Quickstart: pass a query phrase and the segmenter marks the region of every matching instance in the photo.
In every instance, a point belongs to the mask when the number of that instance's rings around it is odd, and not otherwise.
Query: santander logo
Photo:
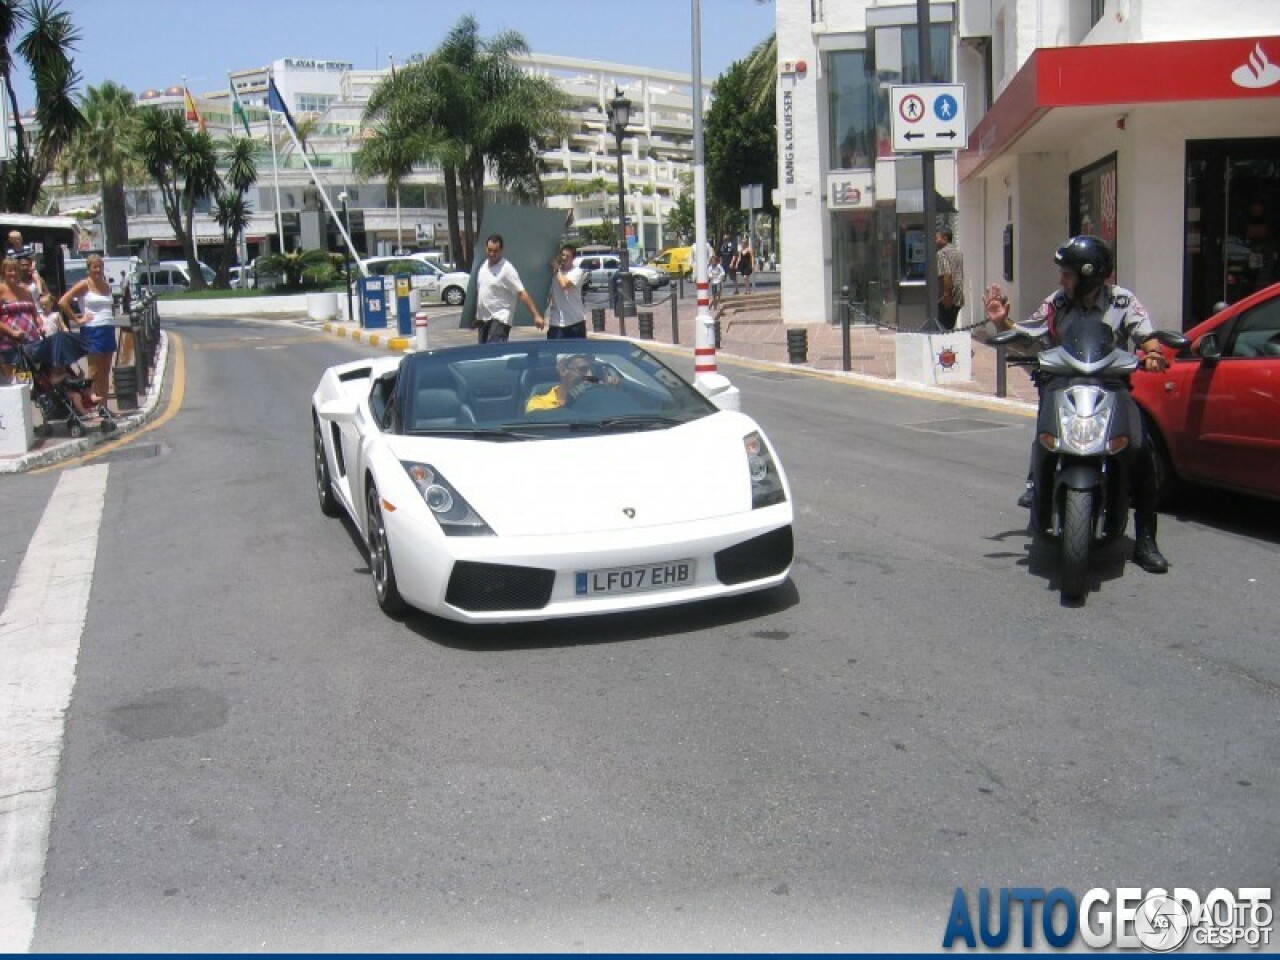
[[[1236,68],[1231,75],[1232,81],[1238,86],[1250,89],[1261,89],[1280,83],[1280,67],[1268,61],[1260,41],[1247,58],[1247,62]]]

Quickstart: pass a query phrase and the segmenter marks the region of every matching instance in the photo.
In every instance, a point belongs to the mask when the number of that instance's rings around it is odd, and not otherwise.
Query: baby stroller
[[[100,418],[99,426],[104,433],[114,430],[116,425],[105,405],[98,405],[93,414],[95,400],[90,384],[73,364],[88,353],[82,340],[73,334],[60,331],[32,343],[25,344],[18,352],[18,367],[28,375],[32,384],[31,396],[43,419],[42,435],[51,436],[54,424],[65,424],[69,436],[76,439],[85,435],[88,421],[95,415]]]

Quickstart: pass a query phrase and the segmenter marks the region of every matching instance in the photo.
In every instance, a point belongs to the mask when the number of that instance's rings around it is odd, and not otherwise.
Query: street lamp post
[[[347,322],[354,321],[351,285],[350,264],[350,246],[344,242],[343,246],[344,260],[344,274],[347,296]],[[343,190],[338,197],[342,211],[343,228],[349,237],[350,234],[350,226],[348,208],[348,194]]]
[[[626,234],[626,228],[623,147],[623,140],[630,117],[631,101],[624,97],[620,89],[615,88],[615,95],[608,108],[610,123],[616,141],[619,213],[620,265],[617,277],[621,316],[625,317],[633,314],[634,293],[629,272],[629,253]]]

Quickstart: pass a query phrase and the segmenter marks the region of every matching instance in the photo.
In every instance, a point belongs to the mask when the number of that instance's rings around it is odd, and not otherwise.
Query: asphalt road
[[[1084,606],[1060,603],[1053,559],[1032,547],[1014,504],[1025,468],[1030,421],[1015,413],[914,397],[765,367],[723,366],[779,448],[796,490],[798,554],[791,583],[766,596],[610,619],[478,631],[415,615],[397,623],[378,614],[357,533],[318,514],[312,483],[308,399],[323,367],[369,351],[290,324],[175,322],[186,366],[178,415],[107,455],[106,495],[33,944],[35,951],[382,950],[939,950],[955,888],[1170,886],[1280,886],[1277,594],[1280,510],[1227,497],[1162,518],[1161,543],[1175,566],[1159,578],[1110,557]],[[59,475],[72,467],[2,481],[10,522],[0,546],[0,587],[6,589]]]

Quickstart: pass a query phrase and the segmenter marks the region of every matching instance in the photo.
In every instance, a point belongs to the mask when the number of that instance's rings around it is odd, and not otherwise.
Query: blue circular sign
[[[935,99],[933,108],[936,117],[945,122],[951,122],[956,119],[958,111],[958,104],[956,98],[950,94],[941,94]]]

